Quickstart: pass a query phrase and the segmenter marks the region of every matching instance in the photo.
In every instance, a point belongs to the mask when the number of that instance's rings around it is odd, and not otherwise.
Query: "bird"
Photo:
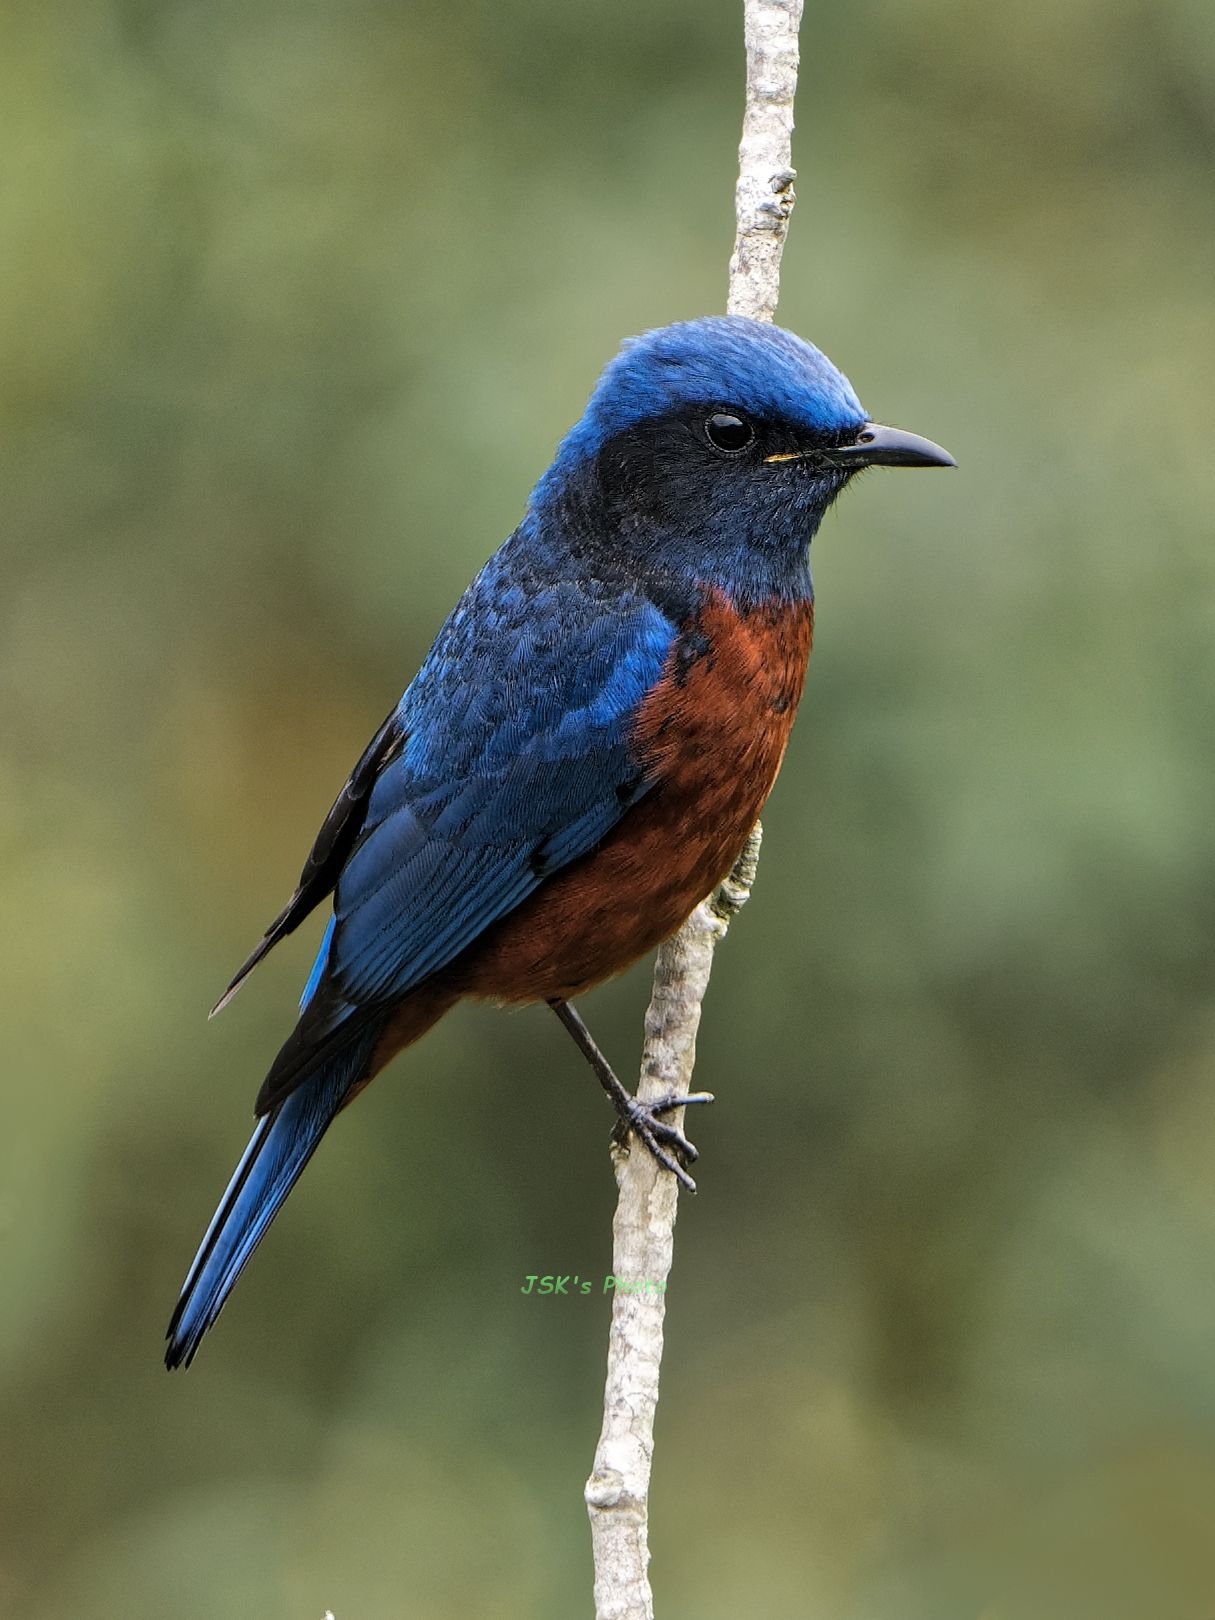
[[[737,315],[680,321],[624,342],[531,494],[519,526],[484,565],[446,620],[414,679],[359,759],[320,828],[292,896],[212,1009],[225,1006],[266,953],[327,900],[329,917],[293,1026],[256,1096],[254,1132],[198,1249],[167,1331],[166,1366],[187,1366],[331,1122],[385,1066],[466,996],[504,1005],[548,1003],[569,1030],[617,1109],[617,1132],[634,1137],[689,1188],[696,1149],[664,1115],[709,1093],[642,1103],[619,1082],[572,1002],[656,948],[729,872],[778,775],[802,692],[815,629],[810,543],[831,504],[863,468],[956,466],[940,445],[871,420],[846,377],[814,345],[777,326]]]

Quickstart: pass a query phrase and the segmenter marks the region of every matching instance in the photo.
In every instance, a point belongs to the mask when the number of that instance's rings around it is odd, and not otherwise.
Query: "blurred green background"
[[[187,1262],[247,1135],[253,1092],[287,1025],[319,926],[282,948],[221,1021],[205,1010],[288,892],[323,811],[469,577],[502,537],[622,335],[723,307],[742,74],[738,7],[660,0],[384,4],[368,0],[10,0],[0,13],[0,533],[0,812],[4,1108],[0,1174],[0,1613],[28,1620],[321,1620],[566,1619],[591,1612],[583,1486],[598,1429],[608,1303],[521,1296],[526,1272],[605,1273],[613,1205],[606,1106],[553,1018],[459,1009],[335,1128],[188,1376],[165,1376],[159,1340]],[[1211,395],[1215,381],[1215,16],[1207,0],[874,0],[807,15],[796,159],[802,172],[780,315],[839,361],[874,414],[945,442],[961,464],[949,478],[871,475],[815,542],[821,623],[806,705],[773,803],[757,892],[716,964],[697,1077],[720,1101],[697,1125],[702,1193],[680,1211],[651,1519],[661,1620],[1208,1620],[1215,1611],[1215,814]],[[634,1065],[648,976],[642,969],[591,999],[589,1021],[624,1073]]]

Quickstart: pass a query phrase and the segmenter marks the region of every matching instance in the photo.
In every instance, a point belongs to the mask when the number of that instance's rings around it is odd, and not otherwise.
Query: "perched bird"
[[[506,1003],[549,1002],[563,1019],[614,1101],[623,1127],[690,1186],[691,1143],[662,1117],[686,1098],[641,1105],[616,1078],[569,1001],[654,949],[728,872],[778,774],[804,683],[815,605],[807,549],[829,505],[861,468],[954,466],[951,456],[928,440],[871,422],[846,378],[813,346],[771,325],[728,316],[675,324],[629,341],[602,374],[585,411],[533,492],[521,524],[483,568],[448,618],[416,677],[363,754],[322,825],[293,897],[232,981],[222,1007],[265,954],[331,894],[333,910],[293,1028],[256,1097],[257,1126],[193,1262],[168,1330],[167,1366],[187,1364],[335,1115],[395,1056],[466,995]]]

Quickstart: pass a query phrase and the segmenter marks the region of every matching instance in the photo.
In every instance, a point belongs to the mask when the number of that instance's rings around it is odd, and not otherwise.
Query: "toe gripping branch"
[[[619,1117],[614,1133],[615,1141],[626,1147],[630,1131],[640,1140],[659,1165],[674,1175],[689,1192],[696,1192],[696,1184],[686,1167],[698,1159],[698,1152],[682,1130],[660,1117],[686,1106],[712,1102],[714,1098],[710,1092],[696,1092],[685,1095],[673,1093],[647,1102],[632,1095],[618,1078],[595,1042],[580,1015],[570,1003],[557,999],[549,1003],[583,1054],[611,1100]]]

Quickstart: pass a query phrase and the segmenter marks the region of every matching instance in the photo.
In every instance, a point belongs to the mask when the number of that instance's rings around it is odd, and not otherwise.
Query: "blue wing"
[[[629,745],[639,705],[659,679],[676,633],[674,619],[619,580],[558,579],[534,549],[508,542],[475,581],[443,629],[417,678],[364,754],[322,828],[293,898],[236,977],[229,995],[266,952],[334,889],[334,911],[303,997],[299,1022],[277,1057],[258,1098],[259,1124],[193,1264],[170,1326],[167,1365],[187,1363],[336,1113],[368,1073],[397,999],[447,963],[551,874],[593,847],[652,784]]]
[[[651,784],[629,743],[638,707],[659,678],[677,628],[649,599],[581,580],[544,580],[508,566],[504,547],[469,589],[397,710],[393,735],[402,738],[378,767],[362,820],[336,881],[333,921],[310,979],[300,1023],[280,1054],[257,1100],[259,1114],[275,1106],[361,1026],[455,957],[553,873],[596,845]]]

